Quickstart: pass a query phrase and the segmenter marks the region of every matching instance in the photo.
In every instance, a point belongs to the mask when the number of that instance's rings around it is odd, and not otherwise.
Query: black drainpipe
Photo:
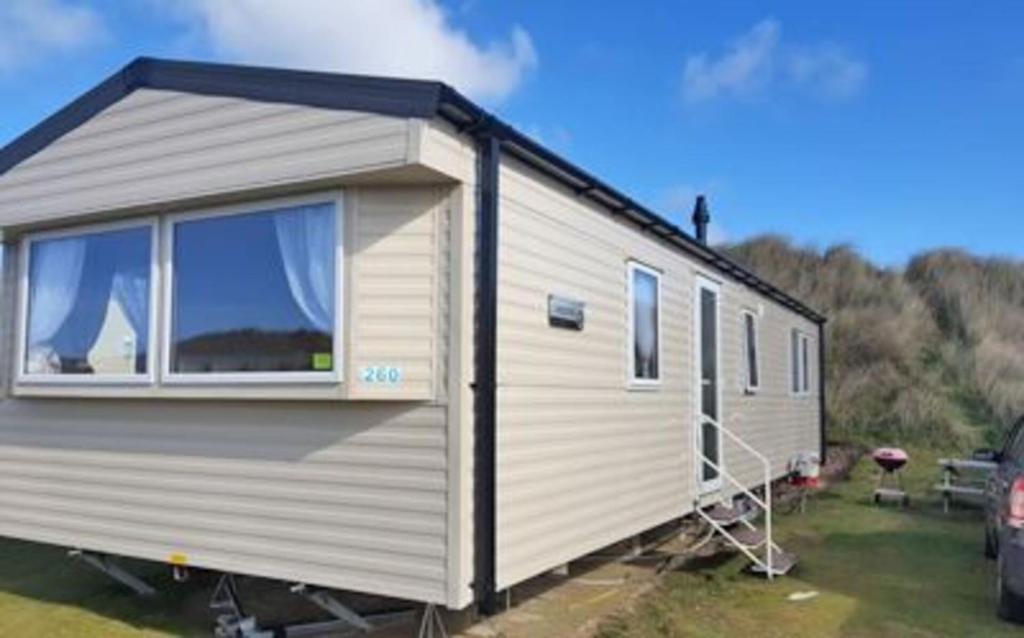
[[[474,413],[474,596],[481,614],[491,615],[497,612],[496,569],[496,381],[498,254],[498,193],[501,141],[486,125],[477,133],[478,175],[476,294]]]
[[[821,463],[824,464],[827,458],[827,437],[826,380],[827,374],[826,364],[825,321],[821,320],[818,324],[818,330],[819,336],[818,340],[819,382],[819,421],[820,451]]]

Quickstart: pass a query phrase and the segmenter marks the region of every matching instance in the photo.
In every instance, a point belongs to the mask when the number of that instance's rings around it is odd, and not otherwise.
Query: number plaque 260
[[[373,384],[399,384],[402,380],[402,369],[395,366],[389,366],[380,365],[376,366],[369,366],[362,368],[360,373],[361,379],[364,383]]]

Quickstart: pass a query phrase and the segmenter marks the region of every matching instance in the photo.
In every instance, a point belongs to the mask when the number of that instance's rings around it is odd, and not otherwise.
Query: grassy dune
[[[796,247],[781,237],[763,237],[725,248],[733,257],[828,315],[828,406],[834,438],[873,443],[927,444],[936,447],[966,449],[979,443],[996,441],[1024,410],[1024,263],[1005,259],[975,257],[957,250],[937,250],[914,257],[904,269],[878,268],[848,246],[836,246],[823,251]]]

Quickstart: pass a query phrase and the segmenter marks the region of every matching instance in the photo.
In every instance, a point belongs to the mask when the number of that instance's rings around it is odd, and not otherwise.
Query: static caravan
[[[0,223],[4,241],[2,384],[0,407],[0,535],[84,550],[393,597],[455,609],[495,600],[495,593],[598,549],[784,477],[791,456],[824,446],[822,316],[706,245],[702,206],[693,236],[508,126],[442,83],[138,59],[0,151]]]

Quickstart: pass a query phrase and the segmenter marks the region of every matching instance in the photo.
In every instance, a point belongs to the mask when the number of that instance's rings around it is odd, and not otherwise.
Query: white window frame
[[[330,191],[299,196],[248,201],[240,204],[195,210],[166,216],[163,220],[163,298],[162,311],[163,329],[161,337],[161,381],[168,385],[237,385],[260,384],[276,385],[291,384],[337,384],[343,381],[344,301],[344,220],[343,191]],[[238,216],[315,203],[332,203],[335,207],[335,291],[333,349],[333,370],[328,372],[314,371],[284,372],[229,372],[189,373],[175,372],[170,369],[171,336],[173,332],[174,248],[174,227],[180,223],[222,217]]]
[[[81,225],[58,230],[29,233],[22,238],[19,248],[18,262],[19,268],[15,374],[14,378],[16,385],[97,386],[129,386],[152,385],[156,382],[159,359],[157,343],[159,290],[160,286],[159,257],[160,242],[159,231],[159,221],[157,217],[144,217],[123,221]],[[34,243],[48,240],[92,235],[123,230],[150,228],[150,275],[149,330],[147,345],[146,374],[43,374],[25,372],[25,362],[27,350],[31,247]]]
[[[742,336],[741,341],[743,346],[742,355],[743,385],[745,394],[756,394],[761,388],[761,360],[759,315],[752,310],[744,309],[741,312],[741,326]],[[747,321],[748,316],[751,320],[753,325],[753,347],[755,356],[754,371],[757,378],[757,383],[752,383],[748,351],[750,346],[748,342]]]
[[[800,329],[793,329],[790,334],[791,339],[789,356],[790,360],[789,372],[790,372],[789,380],[790,394],[797,397],[806,397],[811,394],[810,373],[811,362],[810,357],[810,336]],[[796,340],[796,357],[793,361],[793,342],[794,336]],[[794,370],[793,365],[796,365],[795,376],[797,383],[797,388],[793,388]]]
[[[628,260],[627,265],[628,325],[627,358],[628,385],[633,388],[653,389],[660,386],[664,373],[663,342],[664,338],[662,323],[663,308],[662,303],[662,272],[635,260]],[[658,366],[658,376],[652,379],[637,378],[635,367],[635,309],[634,276],[637,271],[653,276],[656,282],[657,326],[657,342],[656,347]]]

